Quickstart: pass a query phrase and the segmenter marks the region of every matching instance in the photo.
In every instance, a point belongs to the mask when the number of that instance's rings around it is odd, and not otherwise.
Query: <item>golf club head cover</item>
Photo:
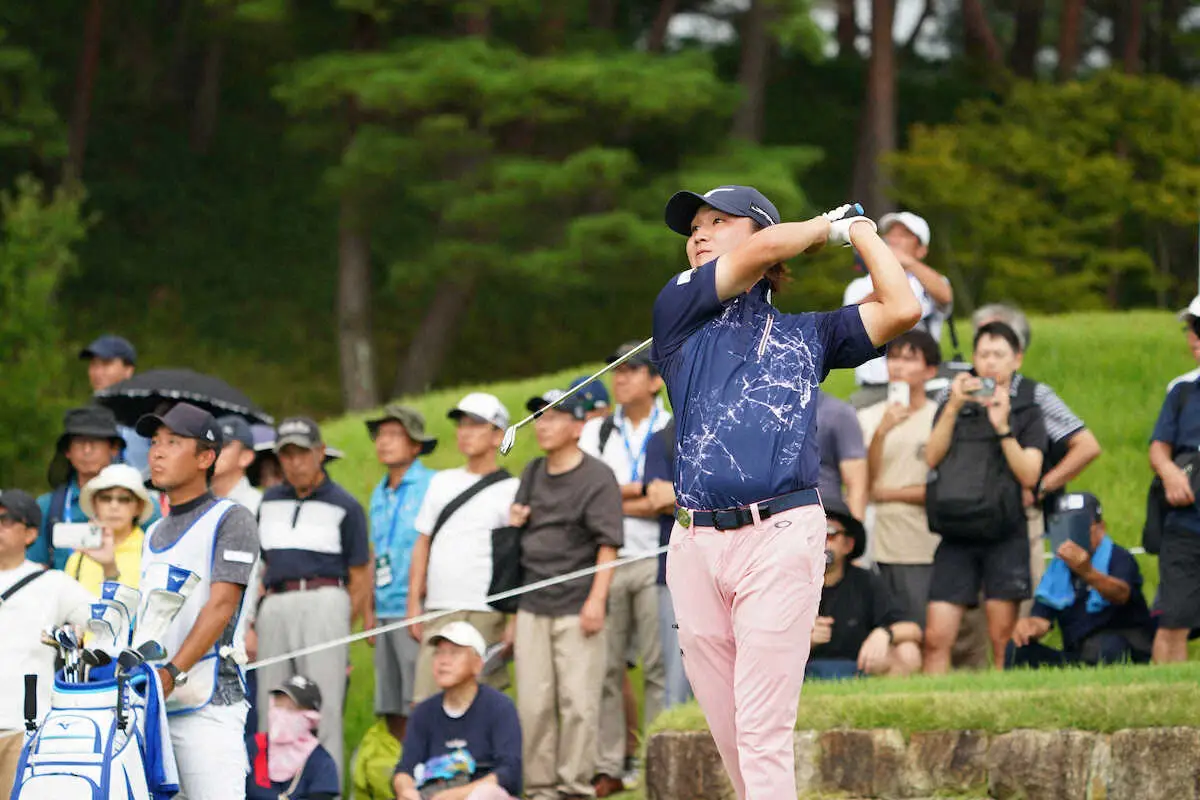
[[[145,604],[139,615],[138,622],[133,638],[133,647],[137,647],[147,641],[163,641],[167,630],[187,598],[177,592],[154,589],[147,594]]]
[[[832,244],[837,244],[843,246],[850,246],[849,231],[853,224],[861,221],[870,224],[873,230],[878,230],[875,222],[864,215],[863,207],[859,203],[844,204],[821,215],[832,223],[828,241]]]

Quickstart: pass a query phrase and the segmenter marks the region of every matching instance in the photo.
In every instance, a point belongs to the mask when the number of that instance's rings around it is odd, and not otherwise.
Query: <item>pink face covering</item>
[[[303,768],[309,757],[318,744],[318,740],[314,733],[320,721],[320,712],[302,709],[284,709],[272,703],[268,713],[268,774],[271,782],[283,782],[292,780]]]

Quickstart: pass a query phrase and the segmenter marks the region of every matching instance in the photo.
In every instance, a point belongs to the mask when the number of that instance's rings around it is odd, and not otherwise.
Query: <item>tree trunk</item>
[[[364,218],[364,210],[358,196],[347,188],[340,199],[337,315],[343,403],[347,412],[373,408],[378,402],[374,365],[371,316],[372,294],[369,235]]]
[[[855,0],[837,0],[837,17],[836,38],[838,45],[838,56],[846,56],[855,54],[855,43],[859,32],[855,15]]]
[[[1030,79],[1035,77],[1037,56],[1041,45],[1041,31],[1045,8],[1045,0],[1018,0],[1015,12],[1015,35],[1009,55],[1009,67],[1018,77]]]
[[[1063,5],[1060,24],[1060,34],[1058,46],[1058,65],[1057,74],[1059,81],[1068,81],[1074,77],[1078,63],[1080,46],[1080,31],[1084,0],[1063,0]]]
[[[81,179],[88,132],[93,91],[100,51],[102,34],[103,0],[89,0],[84,23],[84,37],[80,61],[75,84],[68,141],[68,149],[63,170],[63,183],[74,183]]]
[[[969,58],[983,62],[990,66],[999,65],[1003,59],[1002,52],[987,17],[982,0],[962,0],[962,12],[965,50]]]
[[[1144,0],[1124,0],[1122,5],[1123,11],[1123,18],[1120,26],[1123,37],[1123,47],[1121,61],[1123,69],[1127,74],[1136,74],[1141,72],[1141,52],[1144,11]]]
[[[476,277],[469,273],[455,280],[444,278],[439,281],[433,298],[399,366],[392,393],[393,397],[408,396],[425,392],[434,382],[459,326],[459,320],[470,305],[475,289]]]
[[[853,183],[854,199],[862,203],[870,216],[877,217],[891,210],[890,181],[880,160],[894,150],[896,145],[896,122],[895,99],[896,81],[893,30],[895,0],[872,0],[871,35],[871,51],[868,66],[866,100],[857,152]]]
[[[657,11],[647,38],[646,48],[649,53],[662,53],[669,24],[675,12],[678,4],[678,0],[660,0]]]
[[[768,31],[769,15],[768,0],[752,0],[742,25],[740,48],[741,59],[739,67],[738,80],[743,95],[741,104],[735,116],[732,131],[733,136],[761,144],[765,117],[765,99],[771,41]]]
[[[589,0],[589,25],[592,29],[610,31],[614,29],[616,20],[617,4],[616,0]]]
[[[221,74],[226,43],[221,31],[215,31],[207,46],[193,112],[190,142],[193,152],[200,154],[207,153],[215,130],[220,96]]]

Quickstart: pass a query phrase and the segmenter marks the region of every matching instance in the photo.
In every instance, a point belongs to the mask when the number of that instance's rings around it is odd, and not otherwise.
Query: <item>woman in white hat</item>
[[[99,548],[74,552],[68,561],[64,571],[73,577],[89,591],[98,596],[104,581],[117,581],[134,588],[138,587],[144,538],[143,526],[153,515],[153,502],[137,469],[125,464],[113,464],[105,468],[82,488],[80,495],[80,508],[91,522],[103,527],[103,542]]]

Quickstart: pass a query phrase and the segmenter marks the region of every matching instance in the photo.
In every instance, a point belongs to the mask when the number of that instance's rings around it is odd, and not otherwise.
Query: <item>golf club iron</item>
[[[81,653],[81,659],[84,665],[85,669],[83,677],[83,682],[87,682],[90,678],[91,668],[108,666],[112,662],[112,658],[107,651],[97,649],[84,649]]]
[[[171,623],[184,604],[186,597],[178,592],[155,589],[147,593],[143,607],[138,616],[138,622],[133,638],[132,646],[137,647],[148,641],[161,641]]]
[[[55,635],[64,658],[64,678],[71,682],[78,682],[79,648],[79,640],[73,628],[67,626],[56,630]]]
[[[107,581],[102,584],[101,600],[111,602],[120,606],[125,617],[124,637],[119,643],[121,647],[127,646],[131,640],[133,628],[136,623],[136,617],[141,601],[141,594],[137,589],[112,581]]]
[[[583,390],[588,384],[620,366],[624,363],[650,346],[653,341],[651,337],[644,341],[594,374],[580,382],[577,386],[564,392],[561,396],[540,409],[532,413],[522,420],[506,429],[499,451],[501,455],[507,455],[515,444],[517,431],[529,423],[534,421],[546,411],[554,408],[570,397]]]

